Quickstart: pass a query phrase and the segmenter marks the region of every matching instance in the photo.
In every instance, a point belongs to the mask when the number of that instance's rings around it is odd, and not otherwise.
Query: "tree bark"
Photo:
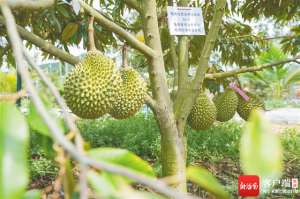
[[[144,10],[143,14],[145,38],[146,44],[155,51],[156,57],[149,58],[149,73],[152,89],[152,93],[154,98],[157,102],[158,107],[155,110],[155,115],[160,129],[161,137],[161,154],[162,172],[163,176],[176,176],[179,180],[173,186],[181,190],[186,191],[186,172],[185,174],[186,164],[185,145],[182,132],[178,131],[173,111],[173,107],[168,88],[164,63],[158,24],[156,9],[156,0],[144,0],[142,5]]]
[[[300,55],[295,57],[271,63],[263,64],[250,67],[247,67],[245,66],[235,70],[224,72],[210,74],[206,74],[205,77],[207,79],[211,79],[226,78],[234,76],[240,74],[248,72],[254,72],[262,70],[268,68],[273,67],[280,66],[287,63],[292,62],[296,62],[298,58],[299,59],[300,59]]]
[[[214,15],[211,23],[210,28],[206,37],[204,46],[202,50],[197,70],[194,78],[191,83],[188,84],[182,93],[177,95],[178,96],[175,103],[175,111],[176,119],[181,123],[185,124],[186,120],[191,109],[196,99],[200,92],[205,75],[208,68],[208,63],[210,56],[215,44],[221,25],[225,7],[226,5],[226,0],[218,0],[216,3]]]

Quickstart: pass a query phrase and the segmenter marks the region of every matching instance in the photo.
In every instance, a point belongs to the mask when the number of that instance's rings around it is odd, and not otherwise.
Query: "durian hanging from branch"
[[[64,97],[67,104],[74,114],[75,114],[82,118],[94,119],[102,116],[111,111],[112,105],[116,94],[117,88],[121,82],[121,78],[116,70],[115,63],[109,58],[104,56],[100,51],[96,50],[94,41],[93,17],[91,17],[89,21],[89,26],[88,30],[89,36],[89,50],[85,57],[77,64],[67,77],[64,84]]]
[[[201,92],[197,98],[195,104],[194,104],[190,113],[187,120],[189,126],[195,130],[205,130],[211,127],[215,121],[217,112],[215,104],[211,101],[204,91],[201,91]]]
[[[128,66],[128,47],[126,43],[125,43],[122,49],[122,67],[120,71],[122,82],[118,89],[116,97],[114,100],[112,111],[109,113],[115,118],[120,119],[124,119],[134,115],[134,114],[138,112],[145,102],[145,99],[147,88],[146,84],[138,72],[133,68]]]

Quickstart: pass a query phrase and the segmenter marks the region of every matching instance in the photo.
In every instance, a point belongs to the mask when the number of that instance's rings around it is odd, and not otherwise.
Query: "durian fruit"
[[[107,113],[111,110],[112,106],[112,102],[114,99],[117,88],[121,81],[120,77],[115,69],[115,65],[113,61],[105,56],[99,51],[94,50],[88,52],[84,59],[78,64],[74,68],[67,77],[64,83],[64,97],[68,106],[72,111],[73,113],[82,118],[91,119],[97,118]]]
[[[246,91],[246,95],[250,98],[249,101],[247,101],[239,95],[238,96],[239,99],[238,104],[237,111],[241,118],[245,119],[243,120],[248,120],[248,119],[250,115],[252,110],[257,109],[265,109],[264,103],[263,103],[261,99],[260,99],[255,95],[251,93],[247,92]]]
[[[214,104],[208,97],[205,93],[200,93],[188,117],[188,123],[191,127],[192,128],[196,130],[203,130],[207,129],[212,126],[214,122],[216,119],[216,108]]]
[[[117,119],[124,119],[134,115],[137,111],[138,112],[144,103],[144,99],[146,94],[147,89],[147,85],[146,84],[137,71],[130,67],[125,67],[120,70],[121,78],[122,78],[122,82],[118,88],[118,90],[116,95],[114,99],[113,106],[110,112],[111,116]]]
[[[227,89],[222,93],[218,93],[213,99],[213,101],[215,105],[217,110],[217,114],[216,119],[217,121],[224,122],[229,120],[232,119],[236,112],[238,104],[238,97],[236,93],[231,89]]]

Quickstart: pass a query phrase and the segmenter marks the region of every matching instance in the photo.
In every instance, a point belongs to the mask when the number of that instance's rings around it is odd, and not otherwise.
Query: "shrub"
[[[31,137],[29,157],[29,167],[31,178],[32,182],[33,181],[40,178],[46,178],[50,180],[54,179],[58,172],[58,168],[54,159],[55,154],[52,148],[53,143],[51,139],[47,137],[33,131],[31,131]]]
[[[159,134],[159,130],[154,119],[153,115],[138,114],[134,117],[124,120],[107,119],[91,120],[83,120],[78,123],[78,126],[81,131],[83,138],[94,148],[103,146],[112,147],[125,148],[133,152],[138,155],[147,160],[158,160],[160,138]]]
[[[197,132],[189,128],[188,129],[188,162],[193,162],[201,160],[202,161],[206,161],[215,162],[227,158],[238,161],[239,155],[239,142],[242,126],[243,125],[233,121],[222,123],[217,123],[211,128],[207,130],[203,131],[199,131]]]
[[[155,161],[159,160],[160,149],[159,146],[160,141],[159,130],[153,115],[146,115],[140,114],[136,116],[125,120],[117,120],[109,118],[108,119],[90,120],[81,120],[78,124],[84,138],[93,148],[96,147],[106,146],[113,147],[125,148],[133,152],[147,160]],[[238,159],[238,142],[240,135],[241,125],[234,122],[229,122],[225,123],[218,123],[213,127],[208,130],[197,132],[187,127],[188,143],[188,161],[191,162],[198,160],[213,161],[221,160],[225,157],[236,159]]]

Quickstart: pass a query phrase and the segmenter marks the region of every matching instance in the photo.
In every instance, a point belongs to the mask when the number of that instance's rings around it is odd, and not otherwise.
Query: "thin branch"
[[[188,87],[184,90],[182,95],[178,96],[176,100],[176,107],[175,112],[176,118],[182,120],[182,123],[185,123],[188,115],[201,89],[203,81],[205,77],[205,74],[208,68],[208,63],[209,59],[217,38],[221,25],[223,15],[226,4],[226,0],[217,0],[216,7],[215,5],[215,10],[208,34],[206,37],[204,45],[202,49],[197,70],[194,78]]]
[[[68,108],[63,98],[61,97],[59,92],[57,88],[56,87],[47,76],[43,71],[42,69],[37,66],[31,57],[28,52],[25,48],[22,48],[22,50],[26,60],[37,73],[46,86],[48,87],[51,93],[54,97],[59,106],[61,107],[64,119],[67,125],[71,132],[73,132],[76,134],[80,134],[78,129],[75,123],[74,119],[68,111],[67,112]]]
[[[136,10],[140,13],[142,12],[142,10],[140,6],[140,2],[139,4],[138,0],[124,0],[125,3],[130,7]]]
[[[186,88],[188,81],[188,77],[189,61],[189,38],[186,36],[181,36],[179,39],[179,51],[178,70],[178,92],[179,94],[182,90]]]
[[[175,116],[177,118],[179,118],[181,114],[180,108],[178,107],[182,106],[182,103],[186,94],[187,89],[189,89],[190,83],[189,78],[188,80],[189,60],[189,38],[186,36],[181,36],[179,39],[179,45],[178,72],[178,89],[176,94],[176,98],[174,102]],[[186,1],[184,1],[184,3],[189,3]]]
[[[229,37],[225,38],[227,37],[221,39],[221,41],[230,40],[243,40],[249,38],[249,37],[256,41],[271,40],[281,39],[288,38],[292,39],[293,38],[297,37],[297,35],[285,35],[269,37],[264,37],[253,35],[240,35],[242,36]]]
[[[218,0],[216,5],[216,9],[210,26],[210,29],[206,38],[204,46],[202,50],[200,59],[197,71],[194,79],[192,83],[192,89],[198,92],[200,88],[201,88],[204,77],[208,67],[208,61],[210,57],[210,55],[212,51],[220,29],[222,20],[222,17],[224,13],[224,9],[226,4],[226,0]]]
[[[16,93],[0,93],[0,101],[12,101],[14,102],[23,97],[27,96],[26,91],[24,90],[22,90]]]
[[[22,38],[32,43],[40,48],[44,51],[64,61],[73,65],[77,64],[79,62],[79,58],[76,57],[70,54],[63,50],[56,47],[55,46],[36,35],[28,31],[24,28],[18,25],[17,24],[17,29]],[[5,24],[5,21],[3,17],[1,15],[0,17],[0,23]]]
[[[130,45],[134,48],[140,51],[144,54],[149,57],[155,57],[156,55],[155,51],[146,45],[142,42],[139,41],[135,36],[128,32],[124,29],[115,23],[109,20],[101,14],[96,10],[83,1],[82,0],[78,0],[81,5],[90,15],[94,16],[98,23],[108,30],[113,32],[115,33],[127,41],[129,45]]]
[[[30,56],[26,49],[23,46],[22,50],[25,57],[27,61],[31,66],[37,73],[45,84],[49,89],[51,93],[55,98],[62,111],[64,119],[67,125],[71,132],[75,133],[75,139],[77,150],[78,150],[83,153],[84,153],[84,151],[83,140],[79,131],[75,123],[75,121],[71,114],[67,111],[69,109],[68,108],[64,100],[60,95],[59,91],[43,71],[43,70],[38,67]],[[88,192],[86,176],[86,172],[87,170],[86,165],[82,164],[79,165],[80,173],[80,199],[87,199],[88,197]]]
[[[175,43],[174,36],[170,36],[169,39],[170,45],[170,49],[171,59],[174,70],[174,77],[173,86],[173,90],[177,89],[178,85],[178,56],[176,51],[176,47]]]
[[[89,50],[96,50],[94,35],[94,16],[91,16],[89,19],[88,28],[88,32],[89,46]]]
[[[39,9],[52,6],[54,4],[54,0],[8,0],[6,1],[10,7],[17,7],[26,8],[35,9]]]
[[[295,63],[300,64],[300,61],[296,60],[294,60]],[[299,58],[298,57],[298,59],[299,59]]]
[[[272,63],[257,65],[258,66],[246,67],[247,66],[242,67],[239,69],[234,70],[226,72],[222,72],[210,74],[206,74],[205,77],[207,79],[211,79],[226,78],[234,76],[242,73],[259,71],[264,69],[267,68],[277,66],[291,62],[297,62],[296,60],[300,58],[294,57],[296,58],[292,58],[279,61]]]
[[[179,192],[169,187],[164,183],[158,180],[152,178],[137,174],[137,173],[120,166],[92,159],[83,154],[75,148],[73,144],[66,138],[61,130],[53,120],[49,114],[38,94],[32,82],[29,72],[25,66],[25,62],[22,51],[23,46],[20,38],[18,34],[14,18],[9,7],[5,4],[1,5],[2,12],[5,17],[6,22],[6,26],[8,30],[8,34],[11,41],[13,50],[17,65],[18,70],[23,80],[33,102],[38,112],[47,125],[54,139],[76,160],[86,165],[89,165],[95,168],[100,169],[116,174],[128,177],[138,182],[151,188],[159,193],[172,198],[177,199],[193,199],[198,198],[189,195],[185,193]]]
[[[150,109],[157,110],[158,108],[157,102],[151,97],[151,96],[147,94],[145,97],[145,101],[148,106],[152,108]]]

